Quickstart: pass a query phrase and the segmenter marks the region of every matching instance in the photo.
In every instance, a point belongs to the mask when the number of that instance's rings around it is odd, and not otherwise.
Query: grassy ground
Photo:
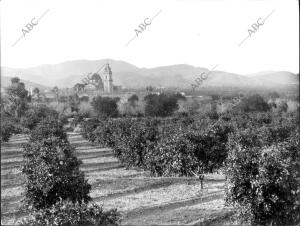
[[[112,208],[116,208],[123,214],[122,225],[129,225],[228,225],[232,223],[230,217],[233,210],[224,206],[223,193],[224,179],[222,175],[207,175],[204,184],[204,189],[200,190],[200,183],[196,178],[158,177],[150,177],[149,173],[137,169],[126,170],[113,155],[110,149],[99,148],[83,139],[78,133],[68,133],[70,142],[76,146],[76,154],[83,162],[82,168],[92,187],[91,195],[94,201],[107,209]],[[2,224],[14,224],[27,214],[19,210],[24,190],[24,179],[20,171],[20,167],[22,162],[22,150],[19,145],[26,142],[26,137],[22,135],[15,135],[7,144],[2,144],[1,151],[1,220]]]

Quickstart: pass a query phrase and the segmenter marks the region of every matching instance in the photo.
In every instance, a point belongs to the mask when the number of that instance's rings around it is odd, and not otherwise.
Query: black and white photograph
[[[300,226],[299,69],[299,1],[295,0],[23,0],[0,0],[1,18],[0,55],[1,77],[1,225],[38,226],[171,226],[175,225],[222,226]]]

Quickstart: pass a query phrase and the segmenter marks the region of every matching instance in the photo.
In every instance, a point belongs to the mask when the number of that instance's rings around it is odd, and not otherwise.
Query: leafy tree
[[[36,96],[38,103],[40,100],[40,91],[37,87],[35,88],[34,88],[33,92],[34,96]]]
[[[79,168],[82,162],[75,157],[74,148],[67,140],[61,124],[57,124],[53,125],[55,119],[51,118],[47,118],[34,128],[33,133],[30,137],[30,142],[23,147],[24,151],[24,163],[22,171],[26,178],[24,206],[30,214],[23,221],[21,225],[25,226],[44,225],[91,225],[95,226],[104,225],[118,225],[120,218],[120,214],[115,209],[106,211],[94,204],[88,205],[91,198],[89,194],[91,186],[84,177],[84,173]],[[43,136],[37,137],[38,132]]]
[[[15,133],[21,132],[20,131],[19,122],[18,117],[17,119],[11,111],[10,113],[10,108],[8,99],[5,97],[1,96],[1,138],[1,142],[5,142],[9,141],[9,138]]]
[[[278,103],[277,106],[279,112],[287,112],[288,108],[288,104],[284,101],[282,101]]]
[[[147,86],[146,89],[146,91],[151,93],[152,92],[154,91],[154,87],[150,86]]]
[[[59,139],[67,141],[67,136],[65,132],[64,133],[63,123],[55,117],[50,116],[41,120],[34,128],[31,132],[29,138],[30,142],[39,141],[53,137],[58,137]]]
[[[92,100],[91,104],[98,116],[115,117],[118,115],[118,107],[117,105],[118,99],[114,98],[105,97],[97,96]]]
[[[84,90],[85,84],[77,83],[76,83],[73,88],[75,91],[76,92],[82,92]]]
[[[45,105],[41,104],[40,104],[36,106],[33,106],[25,112],[25,114],[21,119],[21,125],[26,128],[30,130],[29,131],[33,130],[37,125],[39,123],[44,119],[48,117],[51,117],[58,120],[58,112],[50,108]]]
[[[211,97],[213,101],[217,101],[220,100],[220,95],[219,95],[213,94],[215,95],[211,95]]]
[[[203,188],[203,181],[205,173],[212,173],[222,167],[224,162],[227,157],[227,153],[226,144],[227,143],[229,134],[233,131],[233,127],[226,124],[221,123],[217,123],[211,127],[200,132],[197,130],[193,132],[188,137],[195,146],[194,150],[194,154],[196,159],[197,165],[196,171],[193,172],[194,175],[199,177],[201,184],[201,188]]]
[[[211,108],[206,114],[210,119],[214,120],[218,120],[219,116],[219,114],[217,112],[217,103],[213,102],[212,104],[211,102]]]
[[[139,100],[138,96],[136,94],[132,95],[132,96],[128,98],[128,103],[129,101],[130,105],[134,107],[136,104],[136,102],[140,101]]]
[[[72,96],[70,96],[69,95],[68,100],[71,110],[71,112],[75,112],[73,111],[78,112],[79,110],[79,108],[80,100],[77,94],[76,94]]]
[[[11,79],[11,83],[14,85],[16,85],[20,83],[20,79],[18,77],[14,77]]]
[[[253,95],[252,95],[243,99],[237,107],[240,110],[244,112],[251,112],[256,111],[265,112],[270,110],[270,107],[260,95],[256,94],[255,94]]]
[[[79,98],[80,102],[89,102],[89,96],[83,96]]]
[[[241,141],[232,136],[228,143],[230,150],[226,164],[225,173],[227,178],[225,191],[226,195],[226,202],[234,206],[239,214],[241,221],[256,225],[297,225],[300,221],[300,205],[299,201],[300,195],[300,188],[296,178],[299,178],[300,167],[299,162],[299,133],[294,133],[291,137],[284,142],[274,145],[262,147],[253,145],[249,146],[242,145]]]
[[[52,137],[30,143],[24,146],[24,155],[25,163],[22,171],[26,176],[26,182],[25,191],[26,203],[29,208],[39,209],[48,208],[60,200],[69,200],[73,202],[87,202],[91,200],[90,196],[88,195],[91,187],[84,178],[84,174],[79,169],[81,161],[76,158],[74,154],[74,149],[66,140],[62,140],[61,138],[52,136]]]
[[[63,125],[56,119],[52,118],[46,118],[39,123],[31,132],[29,142],[23,146],[25,160],[22,171],[26,178],[25,201],[28,208],[39,209],[48,208],[60,200],[68,200],[74,203],[77,202],[81,203],[90,201],[89,190],[90,192],[91,187],[84,178],[84,174],[79,169],[81,161],[77,159],[74,153],[74,147],[70,145],[67,140],[67,136],[63,129]]]
[[[159,176],[191,176],[193,172],[197,166],[197,162],[193,152],[195,148],[192,142],[188,139],[184,133],[179,131],[171,135],[173,136],[167,136],[157,142],[157,144],[153,144],[153,146],[148,146],[147,149],[145,159],[147,166],[150,171],[152,175]]]
[[[146,169],[147,167],[145,161],[145,156],[148,148],[152,146],[159,139],[158,135],[157,137],[158,131],[155,120],[148,119],[148,120],[137,121],[127,120],[118,123],[121,130],[117,130],[117,132],[112,131],[113,136],[114,140],[112,141],[115,153],[118,153],[118,157],[121,161],[123,163],[128,167],[140,167]]]
[[[55,95],[56,101],[58,101],[59,95],[59,90],[57,86],[54,86],[52,90],[51,90]]]
[[[8,87],[6,91],[7,95],[7,98],[9,102],[9,111],[13,112],[15,116],[15,117],[19,118],[28,108],[28,103],[30,100],[30,95],[29,97],[28,92],[25,88],[25,87],[24,83],[20,82],[20,79],[16,77],[11,79],[12,84]]]
[[[159,94],[161,95],[154,94],[150,94],[144,97],[145,104],[145,114],[148,116],[157,116],[166,117],[172,115],[173,112],[179,108],[178,103],[177,104],[178,99],[173,95]]]
[[[1,117],[1,142],[8,142],[10,137],[15,133],[17,129],[16,127],[16,123],[13,119],[12,117],[8,117],[3,115]]]

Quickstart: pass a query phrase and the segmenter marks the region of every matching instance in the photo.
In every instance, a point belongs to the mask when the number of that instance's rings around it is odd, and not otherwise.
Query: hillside
[[[38,83],[33,82],[21,79],[22,80],[20,81],[24,83],[26,88],[30,87],[33,88],[37,87],[38,88],[41,90],[51,89],[50,88],[50,87],[45,86]],[[1,76],[1,88],[5,88],[9,86],[11,83],[11,79],[12,77]]]
[[[75,83],[79,82],[90,72],[97,72],[102,65],[109,62],[113,73],[114,84],[132,88],[141,88],[150,85],[154,86],[173,87],[178,87],[185,88],[189,87],[202,72],[208,72],[208,69],[184,64],[157,67],[153,68],[139,68],[133,65],[123,61],[119,61],[102,59],[93,61],[85,60],[80,60],[64,62],[59,64],[43,65],[31,68],[19,69],[8,68],[6,67],[2,68],[2,74],[9,77],[18,76],[22,79],[35,82],[43,85],[52,87],[56,85],[59,87],[72,87]],[[215,71],[210,73],[209,77],[203,84],[203,86],[226,87],[262,86],[278,86],[290,84],[299,84],[299,75],[283,71],[272,71],[253,74],[247,76],[220,71]]]

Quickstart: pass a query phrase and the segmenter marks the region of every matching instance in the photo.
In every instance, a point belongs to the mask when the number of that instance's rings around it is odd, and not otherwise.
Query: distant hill
[[[255,78],[262,80],[279,84],[295,84],[299,83],[299,74],[298,76],[290,72],[283,71],[277,72],[272,71],[270,72],[264,72],[256,73]]]
[[[43,65],[37,67],[21,69],[17,69],[2,67],[2,75],[12,77],[17,76],[24,80],[31,81],[49,87],[57,86],[60,87],[73,87],[77,82],[81,82],[81,79],[90,72],[97,72],[101,66],[108,62],[112,68],[114,84],[130,88],[140,88],[151,85],[153,86],[174,87],[186,88],[190,86],[199,75],[203,72],[208,72],[208,69],[184,64],[157,67],[153,68],[139,68],[133,65],[123,61],[119,61],[106,59],[92,61],[86,60],[79,60],[64,62],[59,64]],[[220,71],[214,71],[209,74],[208,79],[203,84],[204,87],[223,87],[266,86],[270,87],[275,86],[280,86],[290,84],[299,84],[299,75],[288,72],[283,72],[279,71],[275,72],[261,72],[247,76]]]
[[[26,88],[38,88],[42,91],[43,90],[48,90],[52,88],[50,87],[49,87],[36,83],[28,81],[21,79],[21,83],[22,82],[24,83]],[[12,77],[1,76],[1,88],[5,88],[11,85],[11,79]]]

